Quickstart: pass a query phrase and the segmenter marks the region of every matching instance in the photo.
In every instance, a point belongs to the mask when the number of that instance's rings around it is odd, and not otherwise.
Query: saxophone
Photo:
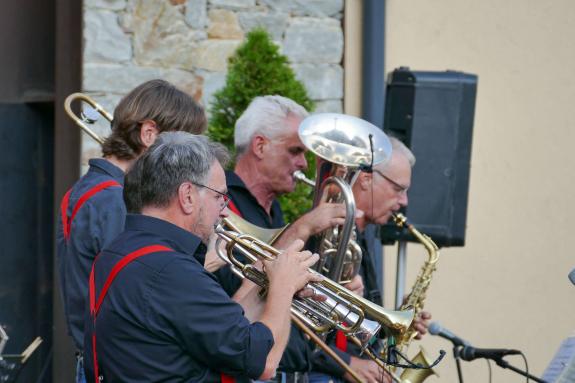
[[[407,307],[413,307],[417,316],[422,311],[427,292],[439,257],[439,248],[430,237],[420,232],[411,224],[407,220],[405,216],[400,213],[393,214],[393,222],[400,228],[405,227],[425,248],[428,254],[428,259],[424,264],[416,280],[410,293],[401,307],[402,311]],[[433,374],[438,375],[433,369],[405,369],[399,378],[393,376],[395,382],[409,382],[418,383],[422,382],[429,376]],[[417,336],[417,332],[412,325],[397,341],[397,346],[406,350],[413,339]],[[431,365],[423,349],[421,347],[419,352],[413,359],[414,362],[427,366]]]

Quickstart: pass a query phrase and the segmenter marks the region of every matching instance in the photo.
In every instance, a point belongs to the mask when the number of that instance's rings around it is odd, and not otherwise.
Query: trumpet
[[[104,143],[104,139],[98,135],[85,124],[93,124],[98,120],[100,115],[110,122],[112,122],[113,118],[101,105],[88,96],[82,93],[74,93],[65,98],[64,107],[65,111],[70,118],[87,134],[101,145]],[[80,100],[85,102],[90,105],[90,109],[83,110],[78,117],[72,110],[71,105],[74,100]]]
[[[357,295],[335,282],[325,277],[321,282],[310,283],[306,287],[311,289],[314,293],[326,296],[326,300],[321,302],[310,299],[294,299],[292,306],[292,313],[317,333],[322,334],[333,329],[341,330],[349,337],[356,339],[365,350],[382,330],[386,336],[400,338],[409,327],[414,319],[414,310],[410,308],[400,311],[387,310]],[[219,256],[230,265],[233,271],[243,278],[247,278],[264,289],[268,288],[269,282],[265,273],[257,269],[253,264],[259,260],[273,261],[280,252],[274,247],[248,234],[242,234],[234,230],[234,225],[225,218],[222,223],[215,228],[219,238],[216,242],[216,250]],[[243,262],[235,257],[234,250],[244,255],[249,262]],[[226,242],[225,253],[221,245],[222,241]],[[232,229],[226,231],[224,225]],[[313,274],[317,272],[310,269]]]

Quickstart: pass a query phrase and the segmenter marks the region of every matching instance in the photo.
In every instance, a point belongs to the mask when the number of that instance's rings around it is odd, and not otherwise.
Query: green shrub
[[[280,95],[291,99],[304,107],[309,111],[313,110],[314,104],[308,96],[304,86],[298,81],[289,65],[287,57],[279,53],[279,48],[272,41],[268,33],[262,29],[255,29],[248,33],[244,42],[229,60],[228,70],[225,87],[216,92],[211,107],[211,116],[208,129],[208,134],[212,139],[222,143],[233,152],[233,135],[235,122],[245,110],[254,97],[267,95]],[[295,192],[280,197],[279,200],[287,221],[291,222],[301,215],[311,207],[310,188],[304,185],[298,185]],[[313,156],[308,155],[308,177],[314,177],[315,162]]]

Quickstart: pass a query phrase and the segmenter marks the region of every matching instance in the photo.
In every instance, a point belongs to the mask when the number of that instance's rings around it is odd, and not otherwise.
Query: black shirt
[[[167,246],[175,251],[149,254],[136,259],[119,272],[103,302],[96,320],[97,352],[99,369],[106,382],[164,381],[177,382],[219,382],[221,372],[238,377],[238,381],[259,377],[264,370],[267,356],[274,342],[270,329],[260,322],[251,324],[244,316],[241,306],[231,300],[218,283],[215,277],[204,269],[205,247],[196,236],[166,221],[143,215],[127,215],[125,231],[100,254],[95,262],[96,297],[114,265],[126,255],[145,246],[156,244]],[[86,375],[89,382],[93,379],[93,358],[91,354],[91,337],[94,332],[89,315],[86,317],[85,350]]]
[[[285,225],[283,215],[278,201],[274,200],[271,207],[271,215],[269,215],[247,188],[242,180],[233,172],[227,171],[226,176],[228,191],[234,204],[240,212],[243,219],[247,220],[251,223],[264,228],[272,229],[281,227]],[[311,366],[311,348],[303,334],[296,326],[292,324],[290,335],[286,349],[283,354],[278,369],[284,372],[306,372],[310,370]],[[230,272],[228,266],[226,270],[222,270],[218,275],[227,292],[232,296],[239,287],[242,281],[236,276]]]

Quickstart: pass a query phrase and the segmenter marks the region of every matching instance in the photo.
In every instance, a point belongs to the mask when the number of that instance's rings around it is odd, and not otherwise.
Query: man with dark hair
[[[89,171],[65,194],[59,213],[57,233],[57,249],[60,284],[68,330],[73,339],[78,354],[77,382],[84,382],[81,355],[83,345],[84,313],[88,288],[88,276],[95,256],[124,229],[126,210],[122,196],[124,174],[135,160],[154,142],[158,134],[165,131],[184,131],[199,134],[205,130],[206,120],[204,110],[190,96],[166,81],[160,80],[153,80],[144,83],[134,89],[121,100],[115,110],[112,125],[112,132],[103,145],[103,158],[91,159]]]
[[[288,339],[292,296],[311,281],[318,281],[322,278],[308,270],[319,258],[308,251],[298,252],[304,243],[297,240],[273,261],[263,261],[269,283],[266,299],[256,311],[252,305],[231,301],[214,276],[203,268],[207,243],[220,219],[227,216],[227,190],[225,174],[219,160],[222,147],[203,136],[196,136],[182,132],[163,133],[138,161],[133,172],[127,174],[125,194],[130,206],[137,206],[142,213],[127,216],[125,229],[95,260],[90,277],[90,314],[86,319],[86,373],[89,381],[121,382],[166,381],[193,382],[242,381],[273,376]],[[252,324],[243,314],[243,310],[251,310]],[[253,289],[249,300],[259,299],[257,289]]]

